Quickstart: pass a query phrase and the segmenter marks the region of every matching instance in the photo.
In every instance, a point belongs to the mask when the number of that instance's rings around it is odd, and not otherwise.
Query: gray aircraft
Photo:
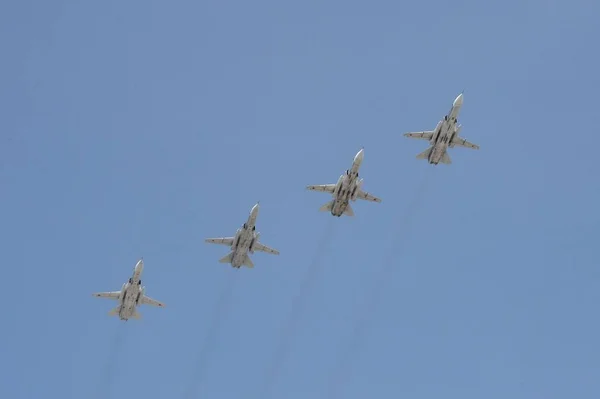
[[[339,178],[336,184],[312,185],[305,187],[309,190],[328,193],[332,194],[333,199],[322,206],[319,211],[330,211],[333,216],[339,217],[343,215],[354,216],[354,212],[350,204],[350,200],[355,201],[358,199],[381,203],[380,199],[362,190],[363,179],[358,178],[360,167],[364,157],[364,148],[358,152],[354,158],[352,166],[343,174]]]
[[[141,276],[144,265],[142,258],[137,263],[134,268],[133,276],[129,278],[128,282],[123,284],[122,289],[119,291],[94,293],[93,296],[118,300],[118,306],[110,311],[108,315],[118,315],[121,320],[127,321],[129,318],[140,319],[141,315],[136,308],[139,305],[145,304],[160,307],[164,307],[166,305],[145,295],[145,287],[142,286]]]
[[[431,146],[421,153],[416,156],[417,159],[427,159],[430,164],[438,165],[438,163],[451,164],[451,160],[447,152],[447,147],[452,148],[456,146],[474,149],[479,149],[479,146],[469,142],[465,139],[460,137],[459,133],[462,127],[458,122],[457,118],[463,103],[463,92],[454,101],[452,107],[443,120],[439,121],[434,131],[411,132],[403,135],[406,137],[425,140],[429,141]]]
[[[260,233],[256,232],[256,221],[259,210],[259,202],[251,210],[248,218],[241,228],[238,229],[234,237],[215,238],[211,238],[204,240],[208,243],[225,245],[230,246],[231,252],[219,260],[220,263],[230,263],[235,269],[244,266],[251,268],[255,266],[248,255],[258,251],[279,255],[279,251],[271,248],[259,242]]]

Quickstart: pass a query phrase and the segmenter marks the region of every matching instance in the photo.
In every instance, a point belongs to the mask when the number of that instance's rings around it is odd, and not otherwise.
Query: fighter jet
[[[349,203],[350,200],[355,201],[359,199],[380,203],[380,199],[362,190],[363,179],[358,178],[360,167],[364,157],[364,147],[355,155],[351,168],[340,176],[336,184],[314,185],[307,186],[308,190],[331,193],[334,199],[321,206],[320,211],[330,211],[333,216],[341,217],[344,214],[348,216],[354,216],[354,212]]]
[[[260,251],[276,255],[279,255],[279,251],[271,248],[259,242],[260,233],[256,232],[256,221],[259,210],[259,202],[253,206],[247,220],[242,227],[237,230],[234,237],[215,238],[211,238],[204,240],[208,243],[225,245],[230,246],[231,252],[219,260],[220,263],[230,263],[233,267],[239,269],[242,265],[252,269],[254,265],[248,254],[252,254],[256,251]]]
[[[128,282],[123,284],[122,289],[119,291],[94,293],[93,296],[98,297],[114,299],[118,301],[117,307],[110,311],[108,315],[118,315],[121,320],[127,321],[129,318],[140,319],[141,315],[136,308],[139,305],[145,304],[160,307],[165,307],[164,304],[145,295],[145,287],[142,286],[141,275],[143,270],[144,264],[141,258],[134,267],[133,276],[129,278]]]
[[[447,152],[447,147],[452,148],[456,146],[474,149],[479,149],[479,146],[469,142],[465,139],[460,137],[459,134],[462,126],[458,122],[457,118],[463,103],[463,92],[456,97],[450,110],[443,120],[439,121],[434,131],[411,132],[404,134],[405,137],[428,140],[432,146],[416,156],[417,159],[427,159],[430,164],[436,165],[440,162],[447,164],[451,164],[451,160]]]

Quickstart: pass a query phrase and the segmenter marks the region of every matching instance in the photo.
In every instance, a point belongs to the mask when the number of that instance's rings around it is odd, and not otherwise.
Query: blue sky
[[[600,388],[598,236],[600,231],[597,149],[600,144],[595,121],[599,108],[598,1],[445,2],[349,1],[278,2],[274,1],[22,1],[0,4],[0,239],[4,314],[0,336],[0,398],[144,398],[316,398],[507,399],[599,398]],[[405,132],[432,129],[463,89],[462,136],[481,146],[481,150],[451,149],[452,165],[433,166],[414,158],[427,144],[402,137]],[[363,145],[365,189],[383,199],[382,203],[355,202],[355,218],[336,218],[317,210],[329,196],[305,191],[305,185],[334,183]],[[205,237],[232,236],[259,199],[262,205],[257,225],[263,243],[280,250],[282,255],[253,254],[255,269],[235,270],[218,262],[228,248],[204,244]],[[124,322],[106,315],[115,303],[91,297],[92,292],[118,290],[142,255],[147,295],[167,303],[166,309],[142,307],[143,320]]]

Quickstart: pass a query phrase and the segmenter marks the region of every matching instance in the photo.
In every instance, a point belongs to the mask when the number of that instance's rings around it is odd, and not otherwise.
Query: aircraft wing
[[[256,242],[253,247],[253,250],[256,251],[260,251],[271,254],[278,255],[280,254],[279,251],[262,244]]]
[[[114,291],[112,292],[106,292],[94,293],[93,296],[98,297],[113,299],[118,299],[121,292],[119,291]]]
[[[234,237],[226,237],[222,238],[209,238],[205,240],[205,242],[209,243],[225,245],[231,246],[232,245],[234,241]]]
[[[357,198],[360,199],[375,202],[379,203],[382,201],[381,199],[370,194],[362,190],[359,190],[358,194],[357,192]]]
[[[434,131],[423,131],[421,132],[410,132],[403,135],[406,137],[418,139],[429,140],[433,137]]]
[[[333,192],[335,188],[336,184],[326,184],[324,185],[312,185],[305,187],[309,190],[321,192],[333,193]]]
[[[468,148],[473,149],[477,149],[481,148],[478,145],[471,143],[465,139],[461,137],[455,136],[451,142],[451,146],[456,146]]]
[[[165,307],[165,304],[149,297],[145,295],[144,295],[141,301],[141,304],[143,304],[160,307]]]

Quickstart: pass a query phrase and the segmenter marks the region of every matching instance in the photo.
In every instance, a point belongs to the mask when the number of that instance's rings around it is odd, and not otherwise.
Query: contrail
[[[198,396],[199,389],[202,384],[211,349],[215,347],[215,341],[218,335],[222,321],[226,314],[230,304],[235,280],[238,274],[239,270],[232,270],[233,273],[228,273],[222,287],[218,302],[214,310],[206,337],[198,355],[196,367],[192,369],[195,371],[191,377],[191,382],[184,396],[186,398],[191,399]]]
[[[113,337],[109,346],[108,353],[102,376],[99,381],[96,389],[96,393],[95,397],[105,399],[110,397],[116,375],[118,371],[117,366],[119,363],[117,359],[119,359],[119,355],[125,339],[127,325],[120,320],[114,331]]]
[[[332,237],[333,230],[336,222],[336,218],[330,217],[328,223],[320,240],[319,245],[301,283],[300,290],[293,299],[292,308],[286,323],[282,326],[279,343],[275,350],[272,363],[270,368],[266,374],[265,382],[262,389],[256,397],[259,399],[264,399],[272,392],[273,386],[279,371],[285,363],[286,357],[289,352],[291,342],[295,331],[297,331],[296,325],[301,316],[304,305],[304,301],[308,296],[311,288],[317,277],[318,273],[321,269],[320,262],[327,250]]]
[[[384,282],[389,281],[390,269],[397,265],[393,263],[394,258],[398,258],[402,253],[407,240],[406,236],[411,229],[412,225],[413,217],[424,199],[433,173],[433,168],[430,168],[424,172],[425,176],[421,180],[420,184],[415,192],[415,195],[404,213],[400,215],[400,220],[394,224],[399,228],[391,237],[391,246],[388,257],[384,261],[382,269],[380,270],[376,279],[366,298],[367,303],[365,308],[355,324],[346,350],[342,350],[338,358],[339,360],[335,365],[328,381],[328,399],[334,399],[338,397],[339,388],[342,386],[342,380],[343,376],[347,375],[347,367],[349,367],[351,362],[351,355],[357,351],[364,340],[365,331],[369,323],[369,316],[373,314],[381,294],[384,289]],[[401,248],[394,248],[397,244]]]

